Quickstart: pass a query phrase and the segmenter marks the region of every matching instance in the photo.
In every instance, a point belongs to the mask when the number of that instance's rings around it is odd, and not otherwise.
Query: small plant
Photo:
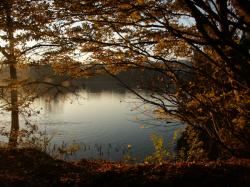
[[[80,144],[74,143],[73,143],[69,145],[62,143],[62,145],[58,147],[54,146],[54,147],[52,151],[50,149],[50,155],[55,158],[60,159],[68,160],[67,159],[67,157],[72,155],[79,151],[81,148]]]
[[[154,163],[161,163],[169,156],[169,152],[164,148],[164,141],[163,137],[159,136],[155,134],[152,134],[151,137],[151,139],[153,143],[155,151],[153,154],[145,158],[145,162]]]
[[[26,122],[26,128],[19,131],[18,147],[25,147],[34,148],[44,152],[48,152],[50,148],[51,142],[54,136],[54,134],[50,135],[48,135],[46,129],[45,131],[41,131],[39,130],[37,125],[34,125],[29,122]]]
[[[126,148],[126,151],[124,155],[123,156],[123,160],[126,164],[128,162],[132,162],[136,161],[136,158],[132,156],[131,149],[132,149],[132,145],[130,144],[128,144]]]

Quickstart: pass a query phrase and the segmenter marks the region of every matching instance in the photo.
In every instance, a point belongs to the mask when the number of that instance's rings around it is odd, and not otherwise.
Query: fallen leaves
[[[119,186],[121,183],[124,186],[141,186],[145,185],[156,186],[180,186],[187,185],[198,186],[202,183],[206,186],[212,186],[216,184],[218,186],[245,186],[249,185],[250,169],[250,159],[237,159],[233,158],[226,161],[194,162],[174,162],[168,161],[161,164],[147,164],[143,163],[137,164],[129,164],[105,161],[103,160],[83,160],[71,162],[67,162],[53,159],[46,154],[33,149],[22,149],[18,150],[0,149],[0,182],[1,186]]]

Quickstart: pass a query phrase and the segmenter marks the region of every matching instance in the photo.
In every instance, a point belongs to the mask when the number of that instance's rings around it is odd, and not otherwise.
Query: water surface
[[[53,149],[53,144],[59,147],[62,145],[68,146],[72,144],[79,144],[81,149],[73,154],[68,154],[64,155],[64,159],[74,160],[83,158],[106,159],[115,161],[122,160],[125,155],[129,155],[138,161],[142,161],[146,157],[154,152],[154,148],[150,136],[154,134],[164,137],[166,147],[173,143],[173,132],[182,126],[176,123],[166,124],[165,121],[155,120],[152,114],[154,107],[146,105],[142,105],[141,101],[136,99],[134,95],[114,84],[105,88],[105,82],[99,82],[93,81],[91,82],[85,82],[85,88],[77,91],[77,95],[70,93],[65,94],[53,99],[49,99],[45,96],[35,100],[31,107],[33,111],[39,111],[37,115],[24,118],[20,115],[20,125],[24,128],[27,120],[32,124],[37,125],[40,131],[45,132],[46,136],[53,137],[50,143],[52,145],[49,149]],[[2,111],[2,118],[0,119],[1,127],[10,128],[10,120],[9,113]],[[1,137],[2,141],[6,141],[8,139]]]

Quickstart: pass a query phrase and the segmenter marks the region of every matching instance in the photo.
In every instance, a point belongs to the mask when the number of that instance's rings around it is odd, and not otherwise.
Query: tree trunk
[[[10,76],[11,80],[14,84],[14,86],[12,86],[11,91],[11,127],[9,139],[9,145],[12,147],[16,147],[17,145],[18,136],[19,126],[19,119],[18,102],[18,94],[17,89],[15,85],[15,83],[17,79],[17,73],[16,68],[14,64],[10,64]]]
[[[10,96],[11,102],[10,100],[11,116],[11,127],[9,139],[9,146],[14,147],[18,146],[17,145],[19,126],[19,116],[18,101],[17,80],[17,73],[16,66],[15,47],[14,30],[13,26],[14,26],[13,22],[12,13],[12,1],[4,1],[3,4],[3,9],[5,13],[6,18],[5,21],[7,33],[7,37],[9,42],[9,46],[7,51],[5,55],[8,61],[10,74],[11,87]]]

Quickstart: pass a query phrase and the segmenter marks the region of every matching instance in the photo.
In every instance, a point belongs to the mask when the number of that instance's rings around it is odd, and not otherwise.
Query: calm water
[[[182,126],[176,123],[167,125],[164,121],[155,120],[151,113],[154,108],[144,105],[130,93],[117,88],[99,89],[90,89],[86,88],[78,91],[77,96],[73,94],[69,93],[55,99],[49,101],[46,97],[42,97],[34,101],[31,108],[36,111],[41,112],[35,116],[26,118],[32,124],[36,124],[41,132],[45,132],[46,136],[53,137],[50,143],[51,145],[50,149],[53,149],[53,145],[59,147],[62,145],[68,146],[72,144],[78,144],[81,149],[73,154],[68,154],[64,155],[65,159],[73,160],[77,159],[86,158],[105,159],[117,161],[123,159],[124,155],[128,154],[140,161],[147,156],[154,152],[153,144],[150,137],[153,133],[164,137],[166,147],[173,141],[173,132]],[[10,127],[10,118],[9,113],[2,111],[0,121],[1,126],[8,130]],[[23,128],[25,125],[25,119],[21,116],[20,123]],[[5,141],[8,140],[2,136],[0,140]]]

